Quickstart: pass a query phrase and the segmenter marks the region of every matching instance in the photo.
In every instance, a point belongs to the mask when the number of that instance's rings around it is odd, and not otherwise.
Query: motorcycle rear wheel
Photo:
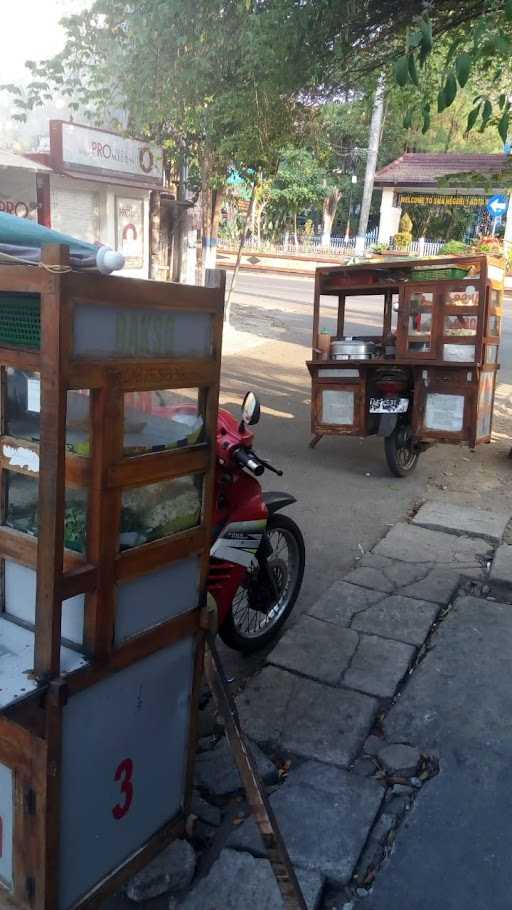
[[[406,424],[399,424],[390,436],[386,437],[384,441],[385,453],[387,464],[392,474],[397,477],[401,478],[409,476],[416,469],[419,459],[420,451],[412,436],[410,426]]]
[[[240,586],[233,599],[230,612],[219,630],[219,634],[225,644],[235,650],[247,653],[252,653],[266,646],[277,634],[290,614],[297,599],[302,584],[305,562],[305,547],[302,533],[296,523],[286,515],[276,514],[269,518],[266,533],[274,550],[268,558],[268,564],[280,591],[280,598],[273,603],[267,612],[251,609],[248,585]]]

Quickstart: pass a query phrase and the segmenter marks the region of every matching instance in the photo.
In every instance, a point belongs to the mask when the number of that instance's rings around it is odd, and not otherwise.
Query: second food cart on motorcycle
[[[498,362],[503,296],[503,269],[500,261],[481,255],[420,260],[404,259],[369,261],[338,267],[322,267],[316,271],[313,328],[313,355],[307,365],[312,378],[312,402],[311,406],[312,448],[324,435],[383,436],[388,467],[395,476],[405,477],[415,469],[421,451],[436,442],[465,443],[471,447],[491,441],[492,414]],[[355,303],[354,321],[363,326],[372,326],[372,312],[368,306],[369,296],[379,298],[382,303],[382,322],[375,334],[347,335],[345,328],[346,306]],[[335,333],[332,327],[332,297],[337,298]]]

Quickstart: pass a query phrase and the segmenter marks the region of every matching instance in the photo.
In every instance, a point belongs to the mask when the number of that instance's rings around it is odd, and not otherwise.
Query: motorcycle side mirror
[[[253,391],[249,391],[244,398],[242,405],[242,419],[244,423],[250,426],[256,425],[260,419],[261,408],[260,403]]]

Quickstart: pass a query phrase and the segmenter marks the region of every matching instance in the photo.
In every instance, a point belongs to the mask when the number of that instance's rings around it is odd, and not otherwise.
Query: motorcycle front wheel
[[[276,514],[269,518],[266,533],[273,551],[268,557],[269,568],[279,593],[278,598],[274,595],[266,608],[254,609],[256,590],[259,580],[259,570],[253,575],[248,575],[247,581],[239,587],[233,599],[230,611],[219,631],[220,636],[226,645],[233,649],[247,653],[254,652],[267,645],[277,634],[292,610],[301,588],[305,563],[305,548],[302,534],[296,523],[286,515]]]

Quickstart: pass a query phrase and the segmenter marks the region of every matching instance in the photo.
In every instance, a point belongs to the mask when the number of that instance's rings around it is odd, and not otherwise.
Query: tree
[[[267,213],[273,224],[274,229],[293,231],[296,245],[298,243],[297,230],[297,221],[298,215],[314,206],[318,206],[325,194],[325,188],[327,177],[325,170],[320,166],[311,152],[306,148],[287,147],[283,150],[282,157],[276,176],[271,187]]]
[[[213,265],[218,223],[227,176],[233,163],[241,173],[276,170],[278,150],[301,123],[300,105],[291,93],[283,92],[268,73],[278,74],[278,67],[267,68],[258,37],[256,8],[258,0],[209,0],[201,3],[191,0],[96,0],[90,11],[62,20],[68,37],[63,51],[51,60],[30,64],[33,77],[25,97],[17,97],[20,114],[40,103],[48,93],[57,90],[71,99],[70,108],[82,111],[97,123],[120,127],[163,144],[172,170],[185,155],[202,195],[204,264]]]

